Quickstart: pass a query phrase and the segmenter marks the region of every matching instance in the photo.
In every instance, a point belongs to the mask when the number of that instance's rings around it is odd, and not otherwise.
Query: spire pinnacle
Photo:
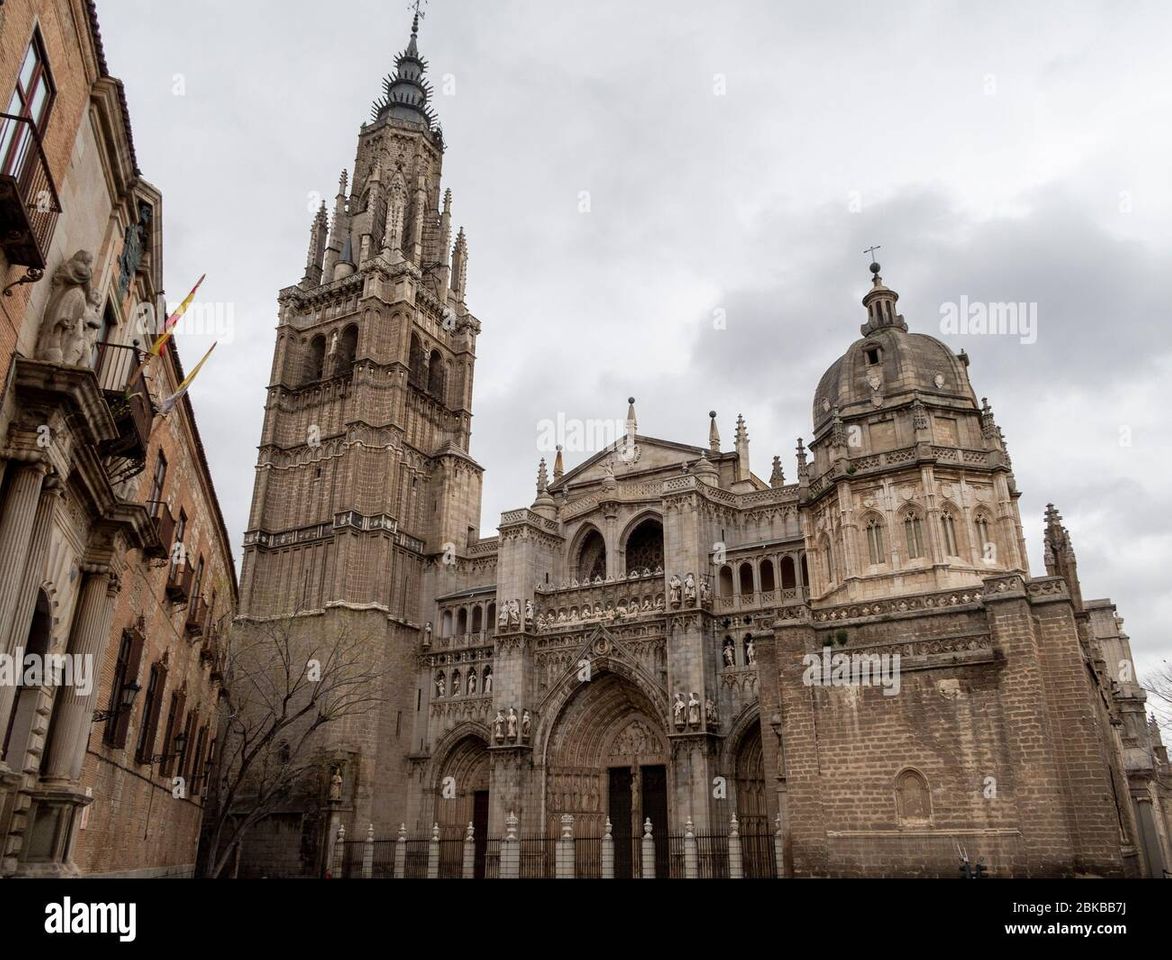
[[[386,117],[416,123],[423,123],[427,130],[439,135],[438,121],[429,103],[432,95],[431,85],[426,79],[427,61],[420,55],[417,42],[420,19],[425,15],[421,9],[422,0],[417,0],[410,6],[414,11],[410,38],[406,49],[395,58],[395,72],[383,80],[383,96],[372,106],[372,119],[377,121]]]
[[[719,452],[721,441],[719,432],[716,421],[717,414],[716,411],[710,411],[709,446],[712,451]]]
[[[556,454],[553,471],[554,481],[560,480],[564,473],[563,450],[562,445],[557,445],[556,450]]]

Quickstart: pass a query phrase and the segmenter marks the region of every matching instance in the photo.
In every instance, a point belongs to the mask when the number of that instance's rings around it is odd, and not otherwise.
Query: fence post
[[[684,841],[685,863],[685,879],[695,879],[699,878],[698,859],[698,849],[697,842],[694,832],[694,824],[690,817],[686,820]]]
[[[506,818],[506,834],[501,844],[499,876],[502,879],[516,879],[519,875],[519,845],[517,837],[517,830],[518,820],[512,811]]]
[[[368,825],[368,833],[363,850],[362,875],[363,879],[371,879],[373,875],[374,841],[374,833],[373,822]]]
[[[779,811],[776,818],[776,829],[773,840],[776,870],[778,879],[785,877],[784,866],[784,841],[781,812]]]
[[[574,842],[573,833],[574,817],[569,814],[563,814],[561,818],[561,835],[558,841],[555,856],[555,877],[559,879],[575,878],[574,861]]]
[[[333,852],[333,876],[336,878],[342,878],[345,852],[345,831],[344,824],[339,823],[338,831]]]
[[[647,817],[644,826],[645,831],[641,845],[641,878],[655,878],[655,855],[654,840],[652,834],[652,821]]]
[[[432,836],[429,845],[427,875],[427,879],[439,879],[440,831],[437,821],[433,826]]]
[[[394,877],[397,879],[404,879],[406,872],[407,834],[405,823],[401,823],[398,838],[396,842],[394,858]]]
[[[612,834],[612,824],[608,816],[605,822],[605,829],[601,844],[601,873],[603,879],[614,879],[614,840]]]
[[[739,834],[739,824],[735,814],[733,812],[728,840],[729,874],[730,879],[744,879],[743,856],[741,840]]]
[[[468,826],[463,848],[463,864],[462,879],[474,879],[475,859],[474,825],[471,821]]]

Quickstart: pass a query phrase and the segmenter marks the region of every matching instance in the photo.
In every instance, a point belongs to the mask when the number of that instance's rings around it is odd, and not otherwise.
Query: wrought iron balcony
[[[142,369],[144,354],[137,345],[125,345],[102,342],[97,344],[94,369],[118,429],[118,437],[102,445],[101,453],[108,459],[108,471],[113,482],[119,482],[137,475],[144,467],[155,412]]]
[[[38,133],[30,118],[0,113],[0,201],[0,241],[9,263],[29,267],[29,279],[36,280],[43,276],[47,255],[61,206]]]

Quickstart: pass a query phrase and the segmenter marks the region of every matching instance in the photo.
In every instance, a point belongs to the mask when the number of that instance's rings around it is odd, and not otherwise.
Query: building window
[[[883,525],[877,518],[872,518],[867,524],[866,530],[870,564],[877,565],[884,563],[884,548]]]
[[[175,531],[174,545],[181,546],[184,542],[186,533],[187,517],[185,511],[181,509]],[[176,562],[181,563],[184,558],[183,551],[172,549],[172,562]]]
[[[908,514],[904,520],[906,544],[909,559],[923,558],[923,547],[922,526],[920,518],[914,514]]]
[[[164,488],[168,465],[164,453],[160,450],[157,457],[148,505],[154,508],[162,504]]]
[[[25,54],[12,95],[4,112],[9,115],[30,119],[38,135],[44,134],[55,97],[55,89],[39,29],[35,30]],[[0,174],[9,175],[19,180],[30,153],[32,135],[27,125],[5,120],[0,128]]]
[[[129,728],[130,710],[124,706],[124,693],[128,687],[134,684],[137,676],[142,653],[144,638],[138,630],[126,629],[122,633],[109,700],[107,708],[110,718],[107,722],[104,738],[107,745],[120,749],[125,746]]]
[[[875,365],[879,364],[881,357],[880,349],[876,346],[868,346],[864,352],[865,358],[868,365]]]
[[[983,514],[977,514],[974,520],[974,525],[977,537],[977,544],[982,553],[982,559],[987,563],[996,563],[996,548],[990,537],[990,530],[988,518]]]
[[[192,608],[200,597],[200,592],[202,585],[202,580],[204,573],[204,560],[201,555],[198,560],[191,589],[188,606]]]
[[[144,703],[141,728],[136,750],[136,758],[139,763],[149,763],[152,759],[161,709],[162,697],[166,674],[166,667],[159,663],[152,666]]]
[[[946,556],[954,557],[958,555],[954,518],[950,512],[946,511],[941,516],[941,523],[944,545],[944,551]]]

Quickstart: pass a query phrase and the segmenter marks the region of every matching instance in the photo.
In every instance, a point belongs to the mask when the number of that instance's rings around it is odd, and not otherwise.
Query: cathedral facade
[[[521,837],[554,837],[571,816],[575,835],[616,839],[726,834],[735,815],[741,835],[777,843],[782,875],[957,875],[958,850],[998,875],[1157,875],[1169,865],[1168,763],[1131,672],[1127,639],[1110,601],[1083,602],[1070,538],[1055,510],[1046,515],[1046,576],[1030,573],[1012,463],[989,403],[976,400],[965,355],[908,326],[875,263],[860,334],[815,387],[810,447],[799,441],[791,481],[776,456],[767,482],[751,471],[749,429],[739,417],[729,449],[711,413],[702,445],[641,434],[632,398],[622,434],[575,468],[541,461],[533,502],[501,515],[498,537],[480,538],[482,470],[469,447],[478,321],[467,303],[468,238],[453,231],[452,191],[441,191],[444,138],[432,109],[415,27],[369,123],[362,126],[352,175],[343,174],[331,218],[323,205],[313,224],[303,280],[279,293],[280,318],[245,549],[237,634],[277,622],[298,629],[361,634],[382,684],[379,709],[330,729],[318,778],[255,829],[243,847],[242,872],[320,873],[336,827],[350,836],[475,838],[479,852],[513,823]]]

